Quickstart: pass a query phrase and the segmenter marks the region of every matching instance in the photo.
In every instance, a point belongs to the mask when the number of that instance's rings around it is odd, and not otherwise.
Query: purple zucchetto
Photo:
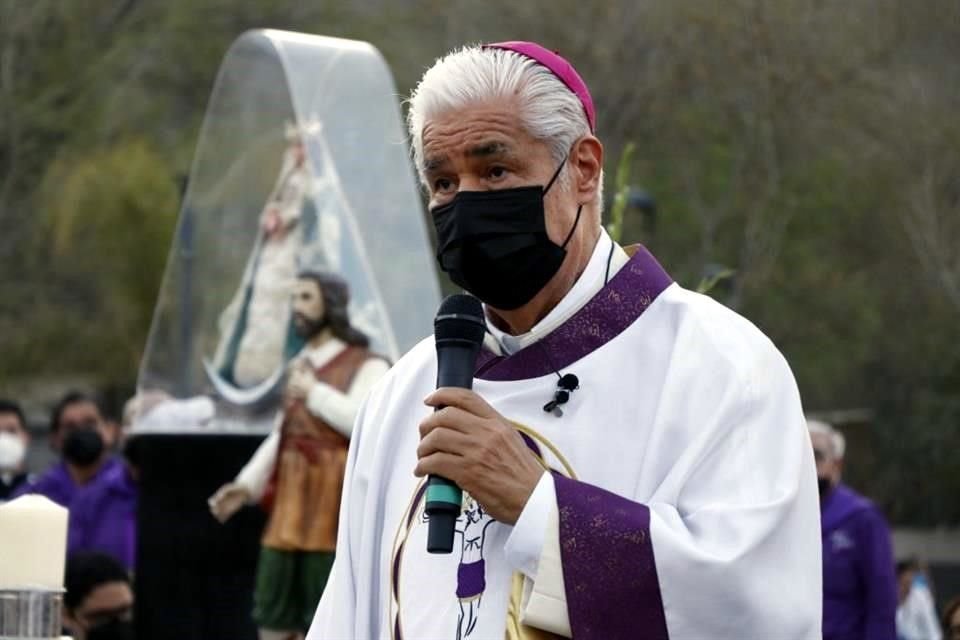
[[[585,82],[570,63],[556,52],[551,51],[536,43],[521,41],[508,41],[483,45],[483,48],[491,48],[512,51],[529,58],[547,68],[577,96],[583,107],[591,132],[596,132],[596,114],[593,100]]]

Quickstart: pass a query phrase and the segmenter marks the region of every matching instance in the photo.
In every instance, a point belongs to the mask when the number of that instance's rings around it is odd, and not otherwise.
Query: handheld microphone
[[[482,306],[478,299],[464,294],[456,294],[446,298],[441,304],[434,322],[437,357],[437,387],[452,387],[471,389],[478,355],[481,347],[486,328]],[[425,500],[425,511],[428,517],[428,528],[427,551],[431,553],[448,553],[452,551],[455,532],[455,523],[461,512],[462,504],[462,491],[456,484],[440,476],[430,475],[428,479]]]

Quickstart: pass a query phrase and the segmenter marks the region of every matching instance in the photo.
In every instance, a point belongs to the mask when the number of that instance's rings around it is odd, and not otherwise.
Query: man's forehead
[[[22,428],[23,426],[18,415],[12,412],[0,412],[0,429],[15,427],[18,428]]]
[[[319,293],[320,288],[318,283],[313,278],[299,278],[295,284],[295,290],[299,293]]]
[[[94,402],[87,400],[77,401],[66,406],[63,411],[63,418],[69,417],[80,417],[95,416],[100,417],[100,410]]]
[[[476,104],[448,110],[426,121],[422,131],[422,138],[425,157],[436,158],[458,156],[478,157],[507,152],[517,152],[533,140],[524,129],[516,107],[510,100],[495,104]]]
[[[87,610],[109,610],[128,606],[133,603],[133,597],[132,590],[126,582],[116,580],[101,584],[94,588],[83,601],[83,607]]]

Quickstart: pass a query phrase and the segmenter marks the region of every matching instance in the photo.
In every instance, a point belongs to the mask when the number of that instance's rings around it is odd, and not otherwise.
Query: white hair
[[[407,125],[411,137],[413,154],[419,177],[424,182],[422,133],[426,122],[448,111],[479,103],[516,99],[522,128],[534,138],[548,144],[553,158],[558,164],[566,159],[574,143],[591,132],[583,106],[578,97],[548,69],[528,57],[512,51],[471,45],[452,52],[439,59],[425,73],[408,101]],[[602,173],[597,201],[602,203]]]
[[[843,459],[845,452],[845,439],[842,433],[827,423],[819,420],[807,418],[807,427],[810,434],[820,434],[828,436],[831,446],[833,456],[838,459]]]

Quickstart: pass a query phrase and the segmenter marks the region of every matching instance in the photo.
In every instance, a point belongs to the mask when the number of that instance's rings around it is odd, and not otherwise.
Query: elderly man
[[[897,602],[895,567],[888,526],[878,509],[867,499],[840,482],[845,446],[844,436],[829,424],[815,420],[807,420],[815,458],[821,502],[823,577],[823,640],[892,640],[896,639],[895,622]]]
[[[476,367],[474,390],[433,389],[437,373],[432,339],[412,349],[375,388],[357,420],[348,460],[336,564],[307,638],[470,638],[537,637],[683,639],[807,639],[819,636],[821,593],[814,466],[796,385],[783,357],[753,325],[722,306],[675,284],[643,247],[619,248],[600,225],[603,148],[597,137],[594,106],[586,85],[567,60],[533,43],[512,42],[458,49],[429,68],[411,99],[408,121],[416,160],[438,232],[438,262],[452,279],[484,302],[489,335]],[[430,473],[455,481],[466,493],[452,555],[427,554],[423,480]]]

